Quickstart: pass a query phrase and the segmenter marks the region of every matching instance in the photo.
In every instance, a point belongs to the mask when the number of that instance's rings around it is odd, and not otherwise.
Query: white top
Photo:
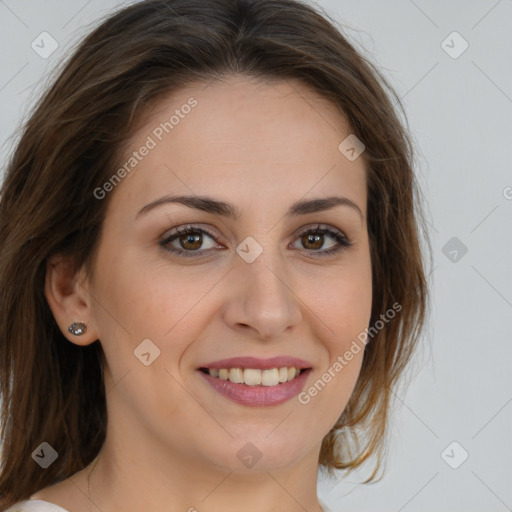
[[[46,501],[40,500],[25,500],[15,504],[4,512],[70,512],[65,509],[55,504]]]

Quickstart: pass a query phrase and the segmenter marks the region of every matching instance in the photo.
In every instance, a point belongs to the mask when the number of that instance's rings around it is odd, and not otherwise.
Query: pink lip
[[[237,357],[220,360],[202,365],[198,368],[221,369],[239,368],[268,369],[286,367],[295,367],[299,369],[304,369],[311,368],[312,364],[302,359],[286,356],[278,356],[273,358],[263,359],[252,357]]]
[[[306,369],[299,376],[290,381],[273,386],[249,386],[244,384],[232,383],[231,381],[213,377],[202,371],[198,371],[202,376],[213,388],[224,396],[236,403],[248,406],[257,407],[271,406],[283,403],[297,395],[301,392],[312,369]],[[240,366],[230,366],[234,360],[229,359],[230,363],[229,367],[242,367]],[[252,358],[241,358],[244,359],[254,359]],[[251,360],[251,365],[255,362]],[[284,364],[281,366],[288,366]]]

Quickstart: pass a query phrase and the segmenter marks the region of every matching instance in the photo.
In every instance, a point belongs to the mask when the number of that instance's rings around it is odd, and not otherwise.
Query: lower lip
[[[249,386],[244,384],[240,384],[214,377],[202,371],[198,370],[205,380],[217,391],[231,400],[239,404],[254,407],[260,407],[277,405],[287,401],[300,393],[311,370],[311,368],[301,372],[299,376],[290,381],[273,386]]]

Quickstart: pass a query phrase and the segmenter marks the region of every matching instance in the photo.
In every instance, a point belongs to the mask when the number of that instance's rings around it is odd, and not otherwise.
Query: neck
[[[107,439],[97,459],[91,463],[89,474],[90,499],[93,510],[133,512],[143,510],[202,512],[233,511],[256,512],[284,510],[292,512],[323,512],[317,497],[317,469],[318,451],[290,466],[276,470],[238,472],[212,466],[208,466],[191,456],[185,457],[179,453],[171,453],[165,458],[161,452],[153,458],[147,452],[132,444],[131,449],[116,450]]]

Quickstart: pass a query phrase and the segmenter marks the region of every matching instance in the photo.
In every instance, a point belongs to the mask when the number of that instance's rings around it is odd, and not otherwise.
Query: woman
[[[186,510],[323,510],[316,489],[318,469],[353,471],[369,458],[375,461],[374,479],[379,469],[392,390],[410,359],[425,318],[427,291],[421,252],[411,143],[394,110],[391,90],[379,72],[358,53],[326,15],[297,0],[147,0],[130,6],[109,17],[80,44],[30,118],[8,166],[0,200],[0,323],[3,465],[0,477],[1,509],[85,511]]]

